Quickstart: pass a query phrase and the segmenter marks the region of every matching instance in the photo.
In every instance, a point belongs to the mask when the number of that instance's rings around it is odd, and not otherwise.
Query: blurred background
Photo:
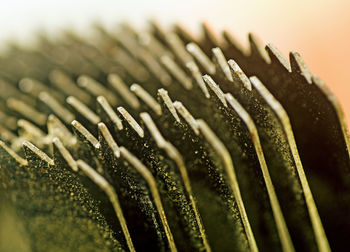
[[[260,36],[263,41],[275,44],[287,57],[290,50],[298,51],[303,57],[312,72],[324,80],[339,99],[345,112],[349,124],[350,120],[350,76],[347,72],[349,65],[350,52],[348,48],[350,44],[350,0],[344,0],[218,0],[214,1],[204,0],[146,0],[129,0],[125,1],[111,0],[61,0],[57,1],[49,0],[0,0],[0,41],[3,46],[6,41],[15,39],[28,44],[40,28],[52,34],[68,27],[80,31],[85,32],[90,24],[95,21],[103,22],[110,30],[119,21],[128,21],[137,26],[144,25],[147,19],[154,18],[167,24],[177,21],[189,27],[195,33],[200,21],[205,21],[215,29],[228,29],[240,39],[243,44],[247,42],[247,32],[253,32]]]

